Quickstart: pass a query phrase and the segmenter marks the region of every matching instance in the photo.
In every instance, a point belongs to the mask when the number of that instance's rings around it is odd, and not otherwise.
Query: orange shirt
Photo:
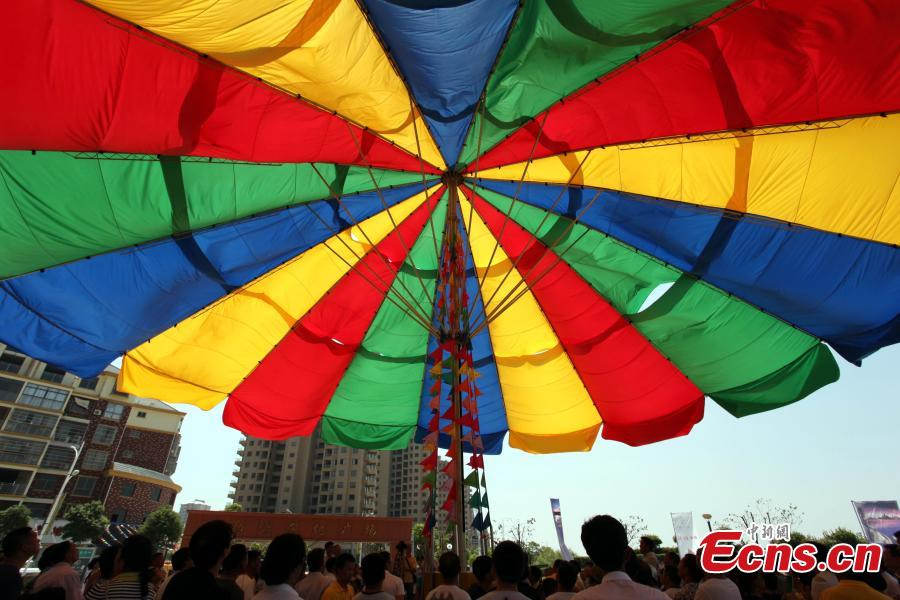
[[[331,585],[326,588],[321,597],[321,600],[353,600],[354,592],[352,587],[348,585],[346,588],[342,586],[335,580]]]
[[[850,580],[841,580],[838,585],[827,589],[822,592],[820,596],[820,600],[890,600],[889,597],[879,592],[862,582]]]

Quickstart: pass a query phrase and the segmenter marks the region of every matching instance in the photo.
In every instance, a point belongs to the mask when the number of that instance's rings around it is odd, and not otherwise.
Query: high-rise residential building
[[[179,515],[182,525],[186,523],[189,510],[190,511],[210,511],[212,507],[203,500],[196,499],[192,502],[181,504],[179,508]]]
[[[115,391],[117,368],[109,367],[98,377],[85,379],[29,357],[0,343],[0,509],[17,504],[28,506],[35,521],[45,521],[79,450],[76,467],[79,472],[68,484],[56,517],[60,519],[68,505],[99,499],[113,523],[139,524],[151,512],[161,505],[172,506],[180,487],[172,480],[180,450],[180,427],[185,414],[157,400],[141,398]]]
[[[419,518],[426,493],[421,490],[421,468],[418,462],[426,455],[421,446],[414,444],[407,449],[395,451],[373,451],[326,444],[317,431],[308,437],[300,437],[279,441],[269,441],[247,436],[241,440],[229,497],[248,511],[391,516]]]

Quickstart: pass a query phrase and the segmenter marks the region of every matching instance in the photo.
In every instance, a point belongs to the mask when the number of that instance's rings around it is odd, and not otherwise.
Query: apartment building
[[[79,474],[69,482],[57,517],[61,517],[67,505],[95,500],[102,501],[112,523],[137,524],[160,505],[172,506],[180,487],[172,480],[180,450],[180,429],[184,414],[162,402],[121,393],[115,390],[116,368],[110,367],[97,377],[85,379],[29,357],[0,343],[0,509],[20,503],[29,508],[36,523],[47,519],[53,502],[74,462]]]

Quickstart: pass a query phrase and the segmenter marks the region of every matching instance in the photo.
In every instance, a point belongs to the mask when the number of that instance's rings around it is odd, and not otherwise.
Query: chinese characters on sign
[[[758,523],[754,522],[743,532],[751,541],[758,542],[770,542],[778,540],[790,541],[790,523]]]

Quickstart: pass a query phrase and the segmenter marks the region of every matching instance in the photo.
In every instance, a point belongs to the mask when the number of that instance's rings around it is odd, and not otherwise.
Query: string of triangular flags
[[[479,373],[474,369],[471,344],[466,337],[453,338],[447,332],[468,330],[468,296],[465,283],[465,256],[462,245],[462,237],[455,227],[448,227],[447,250],[442,253],[438,288],[436,294],[436,306],[443,336],[429,355],[431,385],[429,389],[431,417],[427,434],[423,441],[428,456],[420,462],[424,472],[422,488],[429,490],[429,499],[426,505],[424,535],[429,538],[436,527],[446,527],[448,534],[457,524],[466,527],[468,519],[463,515],[457,515],[456,504],[460,492],[453,474],[458,472],[461,456],[456,456],[457,421],[453,405],[454,365],[458,373],[460,405],[459,431],[471,454],[467,463],[472,469],[462,485],[476,490],[468,501],[468,506],[477,512],[471,525],[485,538],[491,527],[484,469],[483,448],[478,417],[477,399],[481,394],[476,383]],[[450,436],[449,450],[446,454],[447,462],[441,466],[438,456],[438,442],[442,433]],[[441,413],[442,397],[445,383],[451,401],[449,407]]]

